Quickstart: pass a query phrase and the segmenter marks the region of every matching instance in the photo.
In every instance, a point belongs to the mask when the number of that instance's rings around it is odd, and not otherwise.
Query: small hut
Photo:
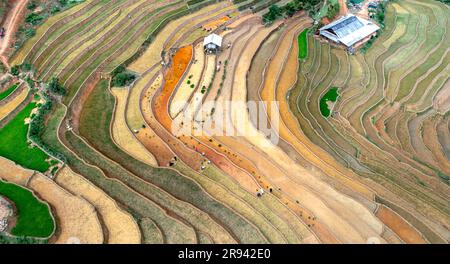
[[[210,54],[212,53],[216,53],[221,50],[220,49],[222,44],[222,37],[218,35],[213,33],[204,38],[204,40],[203,44],[205,52]]]

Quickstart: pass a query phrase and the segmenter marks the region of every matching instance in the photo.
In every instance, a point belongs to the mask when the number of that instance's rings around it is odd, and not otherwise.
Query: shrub
[[[337,14],[339,12],[340,6],[338,2],[334,3],[336,4],[332,4],[328,5],[327,16],[328,19],[333,19]]]
[[[118,66],[112,73],[112,85],[117,87],[121,87],[129,85],[135,80],[136,76],[132,73],[126,70],[125,67],[121,66]]]
[[[14,65],[13,68],[12,66],[10,71],[12,75],[17,76],[19,75],[20,71],[20,70],[18,65]]]
[[[129,85],[134,81],[135,77],[135,75],[129,72],[122,72],[113,77],[113,81],[112,79],[113,86],[121,87]]]
[[[28,72],[32,70],[32,65],[30,63],[26,62],[24,62],[24,63],[20,65],[20,68],[22,72]]]
[[[30,88],[33,89],[35,88],[34,83],[34,82],[28,75],[26,78],[26,81]]]
[[[26,29],[25,29],[24,33],[27,38],[30,38],[34,36],[36,32],[37,31],[33,28],[28,28]]]
[[[283,12],[283,10],[275,4],[269,7],[269,12],[263,15],[263,19],[264,23],[271,23],[277,19],[278,18],[282,16]]]
[[[32,25],[38,25],[44,18],[44,17],[36,13],[31,13],[26,16],[25,21],[26,22]]]
[[[50,13],[53,14],[54,14],[60,11],[61,10],[59,6],[55,5],[51,7],[53,8],[50,9]]]
[[[37,6],[37,5],[36,1],[32,0],[28,3],[27,8],[27,9],[32,10],[34,10]]]
[[[48,88],[49,92],[55,95],[64,95],[66,91],[65,92],[65,88],[59,83],[59,81],[58,77],[54,77],[56,76],[52,77],[49,83],[48,84]]]
[[[59,0],[60,5],[64,7],[65,6],[68,4],[68,0]]]

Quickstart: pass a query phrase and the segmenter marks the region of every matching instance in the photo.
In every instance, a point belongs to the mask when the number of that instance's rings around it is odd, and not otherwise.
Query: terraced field
[[[56,226],[45,234],[24,234],[51,243],[448,243],[450,239],[450,133],[449,38],[450,10],[445,4],[431,0],[404,0],[387,4],[385,27],[369,49],[352,55],[314,35],[317,27],[305,10],[263,26],[261,15],[273,4],[283,5],[290,1],[233,1],[87,0],[47,19],[9,60],[11,65],[23,65],[17,81],[5,83],[0,90],[0,178],[29,190],[50,207],[49,216]],[[224,38],[218,53],[205,53],[203,38],[213,32]],[[120,87],[116,82],[118,67],[136,79]],[[63,91],[51,84],[55,79]],[[30,63],[32,71],[23,70]],[[10,232],[11,239],[20,234]]]

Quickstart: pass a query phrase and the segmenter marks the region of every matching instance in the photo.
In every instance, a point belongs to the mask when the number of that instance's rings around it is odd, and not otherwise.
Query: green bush
[[[118,87],[121,87],[129,85],[135,80],[136,76],[132,73],[126,70],[125,67],[121,66],[119,66],[115,68],[112,73],[112,82],[111,80],[112,86]]]
[[[282,16],[283,12],[283,10],[278,6],[274,4],[275,5],[270,6],[269,11],[269,12],[263,15],[263,19],[264,23],[271,23],[277,19],[278,18]]]
[[[283,14],[290,16],[294,15],[297,11],[305,10],[309,11],[313,11],[316,6],[322,1],[320,0],[294,0],[281,7],[279,7],[275,4],[270,7],[268,12],[267,13],[263,15],[263,22],[266,24],[271,24],[277,19],[283,16]]]
[[[114,77],[112,81],[113,86],[120,87],[126,86],[131,84],[134,80],[136,77],[135,75],[129,72],[122,72],[120,73],[119,73],[115,76]]]
[[[48,89],[51,94],[58,95],[65,95],[66,91],[64,87],[59,83],[59,81],[58,77],[53,76],[48,84]]]
[[[17,65],[15,65],[11,67],[10,72],[12,75],[17,76],[19,75],[20,71],[19,66]]]
[[[52,14],[54,14],[62,10],[61,9],[59,6],[55,5],[51,7],[50,12]]]
[[[29,3],[28,2],[27,9],[32,10],[34,10],[37,6],[37,4],[35,0],[31,0]]]
[[[34,36],[36,32],[37,31],[33,28],[28,28],[26,29],[25,29],[24,33],[27,38],[30,38]]]
[[[25,21],[26,22],[32,25],[38,25],[44,18],[44,17],[36,13],[31,13],[26,16]]]
[[[22,72],[28,72],[32,70],[32,65],[30,63],[26,62],[23,63],[19,66]]]
[[[330,4],[328,5],[327,16],[328,19],[333,19],[337,14],[339,12],[340,6],[338,2],[334,3],[336,4]]]

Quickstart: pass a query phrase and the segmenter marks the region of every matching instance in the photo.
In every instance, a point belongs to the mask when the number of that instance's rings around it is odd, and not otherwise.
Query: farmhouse
[[[216,34],[211,34],[204,38],[203,46],[206,53],[215,53],[219,51],[221,47],[222,43],[222,37]]]
[[[335,21],[319,29],[320,35],[336,43],[341,44],[348,48],[351,52],[355,47],[360,46],[360,45],[370,39],[370,37],[374,36],[379,29],[377,25],[369,21],[356,16],[351,14],[342,17]]]

